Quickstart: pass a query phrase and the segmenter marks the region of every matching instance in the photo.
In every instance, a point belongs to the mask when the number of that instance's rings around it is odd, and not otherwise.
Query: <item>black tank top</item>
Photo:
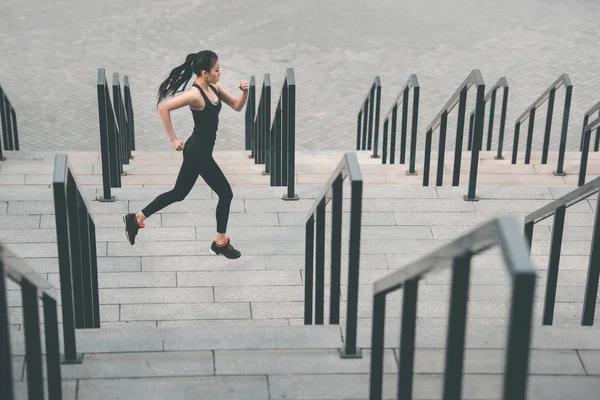
[[[203,110],[195,110],[191,109],[194,121],[194,126],[193,135],[208,139],[214,140],[218,129],[219,115],[222,105],[218,91],[211,85],[208,86],[214,91],[218,98],[217,103],[213,103],[208,97],[200,86],[196,83],[192,84],[199,89],[205,101],[205,106]]]

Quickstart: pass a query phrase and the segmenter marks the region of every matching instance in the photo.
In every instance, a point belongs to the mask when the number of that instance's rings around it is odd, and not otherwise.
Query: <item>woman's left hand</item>
[[[246,80],[242,80],[241,82],[240,80],[239,86],[238,84],[239,89],[245,92],[248,91],[249,85],[247,81]]]

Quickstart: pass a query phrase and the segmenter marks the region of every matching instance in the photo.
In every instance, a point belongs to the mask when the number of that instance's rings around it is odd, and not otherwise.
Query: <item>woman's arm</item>
[[[173,146],[177,150],[181,150],[183,147],[183,142],[177,139],[170,116],[171,111],[187,105],[197,104],[199,100],[199,96],[197,91],[186,91],[180,95],[163,101],[159,104],[158,108],[161,120],[167,134]]]
[[[219,82],[215,85],[223,102],[230,106],[234,110],[238,112],[242,110],[246,103],[248,96],[248,82],[243,80],[238,86],[242,91],[242,94],[236,98],[235,98],[228,92],[223,87]]]

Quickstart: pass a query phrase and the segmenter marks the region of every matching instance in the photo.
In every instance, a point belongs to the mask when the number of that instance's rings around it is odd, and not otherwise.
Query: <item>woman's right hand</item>
[[[170,143],[172,143],[172,147],[177,151],[182,151],[184,147],[184,142],[176,138]]]

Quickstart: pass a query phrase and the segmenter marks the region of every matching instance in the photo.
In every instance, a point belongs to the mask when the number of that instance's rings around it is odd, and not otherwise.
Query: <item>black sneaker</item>
[[[217,255],[221,254],[230,259],[236,259],[240,257],[241,253],[232,246],[228,237],[226,244],[222,246],[218,246],[214,240],[212,244],[210,250],[213,254]]]
[[[140,228],[144,228],[145,226],[144,224],[138,225],[135,219],[136,214],[130,213],[123,216],[123,220],[125,223],[125,229],[126,235],[131,245],[135,244],[135,238]]]

